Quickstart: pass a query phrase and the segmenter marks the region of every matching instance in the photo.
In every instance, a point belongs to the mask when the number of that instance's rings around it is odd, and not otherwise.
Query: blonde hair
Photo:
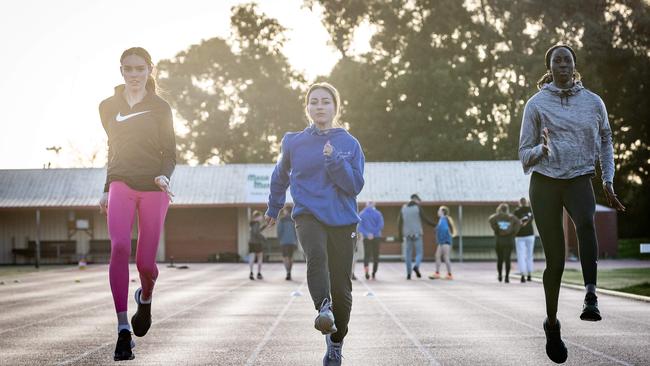
[[[440,211],[441,209],[444,215],[447,219],[448,220],[451,233],[452,237],[457,235],[456,227],[455,223],[453,219],[449,214],[450,210],[447,206],[440,206]]]
[[[309,99],[310,95],[314,90],[318,89],[322,89],[328,92],[332,96],[335,106],[335,114],[333,119],[332,124],[336,126],[342,126],[338,123],[338,119],[340,116],[341,104],[341,100],[340,95],[337,89],[332,85],[326,82],[319,82],[311,85],[305,95],[305,113],[309,121],[313,122],[310,117],[308,109],[309,103]]]

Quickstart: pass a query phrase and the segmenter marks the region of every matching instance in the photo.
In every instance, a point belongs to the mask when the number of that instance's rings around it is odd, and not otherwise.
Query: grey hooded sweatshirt
[[[528,100],[525,107],[521,128],[519,150],[519,158],[522,163],[525,174],[536,172],[552,178],[567,179],[589,174],[594,175],[596,161],[600,160],[603,182],[612,182],[614,174],[612,135],[605,105],[599,96],[584,87],[577,81],[571,89],[559,89],[551,83],[544,85],[541,90]],[[549,129],[549,156],[544,156],[542,148],[542,132],[545,127]]]

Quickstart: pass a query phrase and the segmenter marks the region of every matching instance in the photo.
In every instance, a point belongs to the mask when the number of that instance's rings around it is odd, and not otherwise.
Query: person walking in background
[[[338,124],[342,100],[337,90],[329,83],[316,83],[309,88],[305,96],[305,110],[311,124],[304,131],[288,133],[282,139],[281,154],[271,178],[269,201],[266,216],[267,223],[274,224],[280,209],[284,206],[287,188],[290,187],[294,203],[293,216],[299,241],[304,251],[307,262],[307,282],[314,306],[318,312],[313,326],[325,336],[326,353],[323,359],[323,366],[341,365],[343,341],[348,331],[352,302],[351,270],[357,226],[360,220],[357,211],[357,197],[364,185],[363,177],[365,160],[361,146],[356,138]]]
[[[489,223],[495,234],[496,242],[498,281],[501,282],[503,278],[505,283],[509,283],[509,276],[511,264],[511,254],[514,244],[514,238],[519,229],[520,225],[519,220],[513,215],[509,213],[509,206],[505,203],[501,203],[498,207],[495,214],[491,215],[489,219]],[[502,277],[502,268],[505,261],[505,278]]]
[[[603,190],[608,203],[617,210],[624,211],[625,207],[617,198],[613,186],[615,166],[614,161],[612,134],[605,105],[600,97],[583,87],[580,74],[576,70],[577,59],[574,50],[570,46],[560,44],[549,48],[544,59],[547,72],[540,79],[537,84],[539,91],[527,101],[524,110],[519,143],[519,157],[525,173],[531,175],[529,196],[546,258],[546,268],[543,275],[547,317],[542,325],[547,337],[546,351],[549,358],[558,364],[567,360],[567,349],[561,338],[561,327],[557,315],[558,298],[565,261],[565,246],[563,226],[564,208],[574,222],[578,239],[581,265],[586,292],[580,319],[590,321],[601,320],[596,293],[598,247],[594,224],[595,200],[591,179],[596,174],[596,159],[600,160]]]
[[[359,224],[359,231],[363,239],[364,249],[364,268],[365,278],[369,279],[371,275],[374,280],[378,269],[381,232],[384,226],[384,221],[382,213],[376,209],[374,202],[370,201],[366,203],[366,207],[360,213],[361,222]],[[372,275],[369,274],[369,263],[372,258],[373,264]]]
[[[286,205],[280,212],[277,228],[278,240],[281,246],[284,265],[285,266],[286,274],[285,280],[289,281],[292,280],[291,271],[292,273],[293,255],[297,245],[297,238],[295,230],[295,224],[291,216],[291,206]]]
[[[249,276],[250,281],[255,279],[253,271],[254,263],[257,263],[257,279],[262,281],[263,277],[261,271],[263,259],[263,248],[266,240],[262,233],[262,231],[268,226],[261,223],[264,221],[262,213],[256,210],[252,214],[252,219],[249,224],[250,228],[249,239],[249,247],[248,262],[250,271]]]
[[[422,221],[435,228],[435,223],[424,214],[419,204],[421,200],[417,194],[412,194],[409,202],[403,205],[398,216],[398,241],[403,241],[405,246],[405,260],[406,264],[407,280],[410,280],[412,272],[414,272],[419,279],[422,273],[419,270],[423,255],[423,234]],[[415,250],[415,266],[412,266],[413,254]]]
[[[444,259],[447,270],[447,274],[446,279],[451,280],[453,279],[451,268],[450,257],[451,249],[453,242],[453,238],[456,234],[456,230],[454,222],[449,213],[449,208],[445,206],[441,206],[437,212],[439,219],[436,228],[436,237],[437,245],[435,257],[436,257],[436,269],[434,274],[428,277],[431,279],[439,279],[440,277],[439,271],[441,264],[441,259]]]
[[[99,109],[101,121],[108,138],[108,156],[107,175],[103,194],[100,200],[100,211],[107,213],[107,223],[111,244],[109,275],[110,285],[118,321],[118,338],[114,354],[114,361],[134,359],[132,348],[131,325],[135,336],[142,337],[147,333],[152,323],[151,312],[153,289],[158,276],[156,257],[160,237],[168,207],[173,196],[170,186],[170,180],[176,164],[176,147],[171,108],[157,93],[156,83],[153,77],[154,64],[149,53],[141,47],[133,47],[124,51],[120,58],[120,70],[125,83],[116,87],[114,95],[101,102]],[[135,292],[137,310],[129,324],[127,316],[127,305],[129,282],[129,264],[132,229],[136,213],[138,217],[138,237],[136,253],[136,262],[141,285]]]
[[[521,226],[515,238],[516,244],[516,250],[518,267],[520,271],[521,277],[520,281],[525,284],[527,275],[527,281],[531,281],[531,275],[533,271],[533,260],[535,237],[533,227],[533,214],[526,198],[522,197],[519,202],[519,207],[512,213],[520,220]]]

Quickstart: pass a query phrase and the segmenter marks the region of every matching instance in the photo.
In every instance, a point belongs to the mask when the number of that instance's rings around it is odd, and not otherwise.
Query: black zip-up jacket
[[[101,121],[108,137],[108,160],[107,175],[104,192],[108,192],[110,183],[114,181],[122,181],[134,190],[143,191],[160,191],[159,187],[154,183],[154,178],[161,175],[171,178],[176,164],[176,146],[172,118],[172,113],[169,104],[153,92],[148,92],[142,100],[131,108],[123,96],[125,85],[120,85],[115,88],[115,94],[100,103],[99,110]]]

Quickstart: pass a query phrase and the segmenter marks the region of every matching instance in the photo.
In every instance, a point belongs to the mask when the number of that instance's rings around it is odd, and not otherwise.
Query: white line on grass
[[[187,307],[172,314],[158,321],[153,322],[153,324],[157,324],[162,323],[171,318],[182,313],[192,309],[207,302],[211,301],[215,298],[224,294],[225,293],[232,291],[249,283],[249,280],[245,280],[236,285],[232,286],[213,295],[209,297],[202,301],[196,303],[191,306]],[[103,344],[88,351],[78,356],[73,358],[56,364],[57,366],[62,365],[67,365],[80,360],[100,350],[113,344],[115,342],[111,341]]]
[[[253,365],[262,349],[266,346],[276,328],[296,298],[292,295],[287,303],[281,311],[276,317],[274,322],[270,328],[267,331],[264,337],[257,346],[251,355],[248,359],[245,364],[246,366]],[[296,291],[300,291],[305,286],[306,281],[303,281]]]
[[[375,295],[374,299],[376,299],[384,311],[411,341],[422,354],[429,360],[429,364],[435,366],[439,366],[440,364],[430,352],[419,341],[402,323],[388,308],[374,290],[367,284],[365,280],[359,280],[366,288],[370,292],[374,293]]]

